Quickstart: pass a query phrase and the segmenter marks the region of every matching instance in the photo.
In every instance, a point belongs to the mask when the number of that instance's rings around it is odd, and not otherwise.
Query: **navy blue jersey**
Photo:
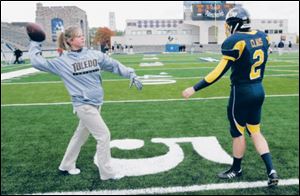
[[[238,84],[243,84],[261,82],[264,76],[264,72],[266,63],[268,58],[269,38],[264,32],[258,31],[253,31],[249,32],[237,32],[229,37],[223,42],[222,46],[222,50],[223,58],[235,62],[231,64],[231,81],[233,85]]]
[[[249,32],[237,32],[226,39],[222,45],[222,52],[223,56],[216,68],[212,71],[203,79],[194,86],[194,90],[198,91],[214,83],[219,79],[231,68],[231,92],[227,111],[230,124],[230,129],[232,137],[238,137],[244,134],[244,131],[247,126],[247,130],[250,134],[255,133],[260,131],[261,109],[264,101],[265,93],[261,81],[263,80],[265,67],[268,57],[269,39],[267,35],[260,31],[253,31]]]
[[[265,95],[261,81],[263,80],[265,67],[268,57],[269,39],[267,35],[260,31],[252,31],[250,32],[237,32],[226,39],[222,45],[222,52],[223,56],[216,68],[212,71],[203,79],[194,86],[194,90],[198,91],[214,83],[219,79],[231,68],[231,92],[227,111],[230,124],[231,135],[234,137],[238,137],[243,134],[246,127],[250,134],[255,133],[260,131],[261,110]]]

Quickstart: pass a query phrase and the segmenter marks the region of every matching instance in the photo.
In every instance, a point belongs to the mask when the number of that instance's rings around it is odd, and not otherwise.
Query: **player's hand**
[[[182,93],[182,96],[186,99],[187,99],[192,96],[195,92],[194,88],[192,87],[188,87],[190,88],[186,88]]]
[[[142,90],[143,86],[141,81],[140,81],[135,73],[132,73],[130,76],[130,81],[129,88],[131,88],[134,84],[138,90]]]

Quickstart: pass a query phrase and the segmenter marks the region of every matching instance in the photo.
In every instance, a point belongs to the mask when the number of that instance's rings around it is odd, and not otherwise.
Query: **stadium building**
[[[64,6],[44,7],[41,3],[37,3],[36,18],[36,22],[42,25],[43,25],[45,31],[47,35],[52,35],[45,38],[50,42],[56,42],[58,36],[60,32],[64,31],[64,27],[73,26],[78,26],[82,28],[83,34],[87,37],[85,37],[87,45],[89,42],[89,31],[87,17],[86,12],[75,6]]]
[[[126,25],[125,34],[122,36],[116,36],[112,37],[112,44],[132,45],[139,50],[146,51],[162,51],[171,49],[165,46],[168,45],[173,44],[175,46],[170,48],[178,52],[180,45],[185,45],[188,51],[194,48],[197,50],[197,45],[203,45],[205,48],[210,49],[218,47],[225,39],[225,32],[224,23],[227,12],[232,8],[236,6],[242,6],[232,3],[228,3],[225,1],[184,1],[184,11],[182,19],[166,19],[154,20],[150,19],[146,20],[138,19],[130,20],[126,20]],[[288,20],[286,19],[266,20],[254,19],[251,21],[253,29],[258,29],[264,31],[270,35],[273,45],[277,44],[282,39],[296,44],[296,34],[288,34]]]
[[[57,56],[56,48],[57,50],[57,39],[60,32],[64,31],[64,28],[70,26],[80,26],[85,36],[86,42],[86,46],[89,47],[90,40],[89,35],[89,30],[86,12],[79,8],[75,6],[58,6],[48,7],[44,6],[40,3],[37,3],[36,12],[36,17],[35,22],[41,25],[45,31],[46,35],[46,39],[43,43],[44,56]],[[17,22],[11,23],[1,22],[1,59],[7,62],[11,62],[14,58],[13,51],[17,48],[23,51],[28,51],[29,39],[25,29],[27,22]],[[23,58],[28,58],[28,54],[24,52]]]
[[[36,13],[36,17],[35,22],[41,25],[45,31],[46,35],[46,39],[43,45],[44,49],[55,49],[57,46],[57,38],[60,32],[64,31],[64,28],[70,26],[78,26],[82,29],[85,36],[87,46],[89,46],[89,30],[86,12],[79,8],[75,6],[58,6],[48,7],[44,6],[40,3],[37,3]],[[29,41],[25,28],[27,22],[21,22],[9,23],[1,22],[1,50],[6,47],[2,47],[3,43],[6,43],[6,45],[10,45],[13,47],[17,47],[25,51],[28,47]]]

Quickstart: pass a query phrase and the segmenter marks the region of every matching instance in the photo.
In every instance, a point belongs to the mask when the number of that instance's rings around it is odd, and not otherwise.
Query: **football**
[[[44,31],[41,26],[35,23],[28,23],[26,26],[26,30],[28,35],[32,41],[34,41],[41,42],[45,40],[46,36]]]

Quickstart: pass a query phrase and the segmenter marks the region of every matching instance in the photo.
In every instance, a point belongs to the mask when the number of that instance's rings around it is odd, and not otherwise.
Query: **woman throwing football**
[[[48,60],[41,56],[41,48],[39,42],[31,41],[29,53],[32,65],[39,70],[52,73],[61,77],[69,94],[70,94],[74,110],[79,119],[79,124],[73,136],[70,141],[62,161],[58,169],[73,175],[79,174],[80,170],[76,167],[76,163],[81,147],[86,141],[90,133],[97,140],[96,161],[99,171],[101,180],[115,179],[119,179],[124,176],[115,172],[111,167],[110,138],[110,132],[102,118],[99,111],[103,102],[103,95],[102,82],[100,70],[108,71],[130,79],[130,86],[135,85],[139,91],[142,89],[142,84],[138,79],[133,69],[126,67],[119,62],[98,51],[88,49],[84,48],[85,40],[81,28],[77,27],[68,27],[58,38],[59,47],[66,51],[61,56],[54,59]],[[29,35],[32,40],[34,40],[32,36]]]

